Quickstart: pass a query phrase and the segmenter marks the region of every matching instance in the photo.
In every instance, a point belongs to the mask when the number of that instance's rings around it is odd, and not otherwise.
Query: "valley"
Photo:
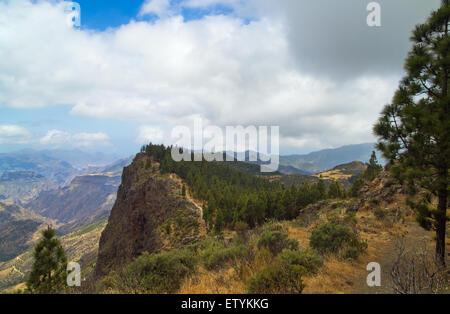
[[[1,265],[0,290],[8,288],[23,281],[31,266],[31,249],[40,238],[42,230],[49,226],[56,229],[59,235],[64,237],[71,258],[81,258],[88,259],[88,263],[96,262],[97,252],[90,249],[98,247],[98,239],[105,225],[111,209],[115,201],[117,189],[120,184],[123,167],[131,162],[130,158],[118,160],[108,165],[102,166],[93,164],[99,161],[98,156],[108,159],[105,155],[95,155],[93,160],[89,154],[84,154],[80,151],[74,151],[70,160],[78,160],[77,165],[86,164],[91,160],[92,166],[79,170],[71,166],[68,162],[53,158],[57,156],[71,156],[70,151],[49,151],[43,152],[26,151],[9,154],[0,154],[0,192],[2,196],[0,202],[0,261]],[[90,235],[93,230],[98,235],[97,239]]]

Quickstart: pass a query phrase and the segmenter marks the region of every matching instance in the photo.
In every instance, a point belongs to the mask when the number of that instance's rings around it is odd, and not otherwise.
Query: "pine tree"
[[[367,168],[356,180],[352,185],[350,189],[350,196],[354,197],[358,197],[360,195],[360,191],[364,185],[366,181],[373,181],[379,174],[383,169],[383,168],[378,162],[376,155],[376,154],[373,150],[370,160],[368,165],[367,163]]]
[[[449,112],[450,98],[449,93],[450,59],[450,38],[448,30],[450,15],[450,7],[447,1],[443,1],[441,8],[433,12],[425,24],[416,26],[412,37],[413,47],[406,60],[405,69],[407,74],[400,84],[391,104],[385,107],[378,122],[374,127],[374,133],[380,137],[378,147],[390,162],[390,168],[392,172],[400,181],[411,184],[415,183],[425,189],[438,198],[438,207],[432,210],[430,202],[421,202],[418,220],[426,227],[433,226],[436,231],[436,255],[441,263],[445,265],[445,245],[447,214],[448,191],[449,187],[448,180],[450,153],[450,119]]]
[[[328,197],[332,199],[335,199],[342,198],[342,192],[338,182],[334,181],[329,185]]]
[[[67,260],[65,252],[60,242],[56,237],[55,231],[49,227],[42,232],[43,239],[35,246],[33,255],[34,257],[34,263],[30,274],[26,282],[27,288],[31,293],[44,294],[52,294],[57,293],[63,289],[66,283],[67,275]]]
[[[297,198],[297,204],[298,208],[302,209],[309,205],[313,202],[313,197],[310,186],[307,182],[304,182],[300,188],[298,189]]]
[[[317,191],[317,195],[318,199],[316,200],[323,200],[327,198],[326,187],[325,182],[321,179],[317,182],[316,187]]]
[[[365,183],[364,179],[362,174],[352,185],[350,191],[350,196],[353,197],[357,197],[360,195],[360,191],[364,185]]]
[[[368,165],[367,164],[367,168],[364,174],[364,179],[368,181],[373,181],[379,174],[382,171],[383,167],[379,164],[378,163],[377,157],[375,151],[373,151]]]

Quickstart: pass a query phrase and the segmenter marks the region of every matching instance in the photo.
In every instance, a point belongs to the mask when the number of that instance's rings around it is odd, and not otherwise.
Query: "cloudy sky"
[[[403,74],[403,61],[410,47],[409,38],[414,25],[423,22],[432,10],[438,7],[440,0],[378,0],[381,7],[381,27],[369,27],[366,21],[368,0],[131,0],[125,1],[79,0],[81,11],[81,28],[68,27],[67,3],[58,1],[0,0],[0,152],[26,148],[80,148],[88,150],[107,150],[124,155],[131,154],[148,141],[170,143],[171,128],[180,125],[192,126],[194,119],[201,118],[205,124],[221,126],[252,125],[280,126],[282,153],[305,153],[313,150],[374,141],[371,129],[382,108],[391,98]]]

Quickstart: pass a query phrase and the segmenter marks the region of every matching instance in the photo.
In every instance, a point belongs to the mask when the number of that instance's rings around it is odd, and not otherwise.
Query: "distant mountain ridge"
[[[280,166],[292,167],[308,173],[315,174],[330,170],[339,165],[350,163],[354,161],[359,161],[365,163],[369,161],[372,152],[376,151],[374,143],[368,143],[364,144],[350,145],[332,149],[327,149],[304,155],[300,155],[280,156]],[[382,161],[381,155],[377,153],[379,160]]]
[[[337,166],[351,163],[357,161],[364,163],[368,162],[373,151],[377,151],[374,143],[362,144],[348,145],[333,149],[327,149],[313,152],[308,154],[298,155],[279,155],[279,163],[278,172],[287,175],[312,175],[327,171],[332,170]],[[227,155],[234,156],[235,160],[243,161],[251,164],[262,165],[270,163],[261,161],[269,158],[261,153],[259,153],[252,151],[247,151],[243,154],[244,158],[237,158],[242,156],[238,153],[226,152]],[[383,159],[381,153],[377,152],[378,159],[383,163]],[[252,161],[256,159],[258,161]]]
[[[0,174],[9,171],[31,171],[44,177],[49,181],[57,185],[61,185],[70,180],[78,172],[72,165],[65,161],[51,157],[41,152],[33,151],[22,151],[24,152],[6,153],[0,154]]]
[[[104,211],[109,212],[115,200],[116,192],[121,180],[120,176],[111,177],[103,175],[87,175],[75,177],[71,184],[65,187],[53,190],[41,192],[37,198],[26,204],[27,208],[43,216],[58,220],[63,223],[69,223]]]
[[[73,230],[74,226],[81,226],[103,218],[107,217],[115,201],[117,190],[121,182],[123,168],[131,163],[132,159],[128,158],[114,162],[113,164],[102,167],[91,167],[85,170],[82,175],[76,176],[69,185],[55,189],[41,192],[37,198],[26,204],[27,208],[43,216],[59,220],[61,223],[73,225],[69,228],[63,226],[63,230]]]
[[[69,163],[73,167],[77,169],[84,169],[90,166],[101,166],[110,164],[121,158],[120,156],[115,154],[110,154],[102,152],[86,152],[79,149],[68,150],[56,149],[48,150],[41,150],[27,149],[16,152],[19,154],[26,154],[31,155],[35,154],[39,155],[41,154],[49,157],[53,159],[60,160]]]
[[[0,154],[0,162],[6,160],[6,163],[0,163],[0,167],[3,171],[0,176],[0,262],[15,257],[34,244],[40,230],[49,224],[57,230],[59,234],[65,234],[107,218],[116,198],[117,189],[120,183],[123,167],[131,162],[130,158],[117,161],[110,165],[99,167],[93,167],[83,171],[84,175],[78,175],[81,171],[75,169],[67,163],[39,153],[22,152],[13,154]],[[51,176],[66,171],[67,179],[70,183],[59,186],[44,175]],[[9,170],[15,166],[15,170]],[[36,159],[31,158],[34,154]]]
[[[12,201],[19,205],[23,205],[35,198],[42,192],[56,189],[60,187],[69,185],[76,176],[84,174],[108,172],[108,175],[120,175],[123,168],[127,163],[131,162],[130,158],[119,160],[115,159],[111,161],[113,155],[101,153],[86,153],[79,150],[68,151],[64,150],[54,150],[38,151],[30,149],[26,149],[18,152],[0,154],[0,199]],[[82,165],[84,170],[80,170]]]

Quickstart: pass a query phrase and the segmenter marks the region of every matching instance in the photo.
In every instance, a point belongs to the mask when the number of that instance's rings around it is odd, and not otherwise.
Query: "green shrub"
[[[211,247],[203,251],[201,255],[205,266],[208,270],[212,270],[224,266],[228,262],[245,256],[248,252],[248,248],[243,245],[239,245],[239,246],[228,248]]]
[[[194,272],[197,261],[193,253],[186,250],[179,250],[177,251],[165,252],[158,254],[153,254],[145,253],[139,257],[133,262],[124,268],[119,277],[119,288],[127,292],[142,293],[173,293],[177,291],[186,277]]]
[[[212,237],[209,237],[202,241],[189,245],[187,248],[193,252],[197,255],[198,255],[203,251],[210,249],[217,248],[224,248],[223,243],[216,238]]]
[[[298,249],[298,243],[296,240],[288,238],[288,235],[280,231],[264,231],[261,236],[257,244],[258,248],[264,247],[270,250],[271,253],[275,255],[279,254],[282,250],[287,249],[295,250]]]
[[[306,272],[304,267],[296,265],[286,265],[282,263],[278,263],[267,267],[250,278],[248,285],[248,293],[253,294],[301,294],[305,286],[302,281],[302,277]]]
[[[367,242],[353,241],[354,242],[343,251],[342,257],[346,258],[355,259],[365,250],[367,249]]]
[[[313,230],[310,239],[310,246],[315,249],[322,253],[329,252],[336,252],[340,250],[344,245],[350,242],[353,236],[349,228],[345,226],[333,223],[329,223],[317,227]]]
[[[278,257],[279,262],[286,265],[295,265],[304,267],[307,272],[312,274],[316,274],[323,265],[323,261],[321,257],[316,254],[313,250],[296,251],[285,249]]]
[[[322,253],[337,253],[342,250],[346,249],[343,254],[343,257],[348,258],[357,258],[367,247],[367,243],[359,241],[357,235],[350,230],[347,226],[333,223],[330,223],[319,226],[313,230],[310,239],[310,246],[318,251]]]

